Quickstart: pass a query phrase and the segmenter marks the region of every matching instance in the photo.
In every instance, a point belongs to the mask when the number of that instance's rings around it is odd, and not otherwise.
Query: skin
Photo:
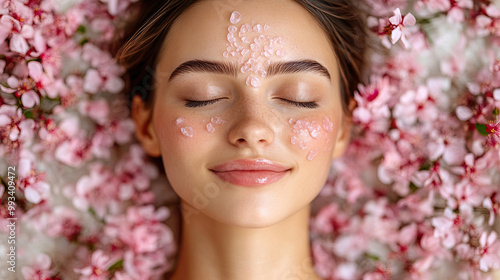
[[[343,153],[348,142],[350,122],[343,116],[338,68],[332,46],[316,20],[298,4],[289,0],[262,0],[258,1],[242,1],[235,9],[242,14],[242,23],[253,21],[271,26],[265,34],[283,37],[284,57],[272,57],[272,62],[299,60],[315,60],[325,67],[331,75],[331,80],[315,71],[272,75],[261,79],[262,85],[256,88],[245,84],[247,75],[239,72],[236,76],[209,72],[192,72],[179,74],[169,81],[170,74],[181,64],[189,60],[198,59],[220,62],[231,62],[222,55],[226,47],[226,38],[231,10],[224,11],[225,18],[221,18],[212,1],[203,1],[192,6],[175,22],[164,43],[157,70],[156,96],[152,108],[147,108],[138,96],[133,100],[132,115],[136,125],[136,135],[149,155],[162,157],[169,182],[180,198],[183,214],[181,241],[177,266],[170,279],[319,279],[312,268],[310,257],[309,230],[310,204],[324,185],[332,160]],[[279,182],[259,187],[244,187],[230,184],[219,179],[209,169],[215,166],[234,159],[270,159],[291,169]],[[333,130],[321,129],[319,137],[311,137],[304,133],[294,132],[294,123],[289,120],[322,123],[326,116],[333,124]],[[186,100],[210,100],[220,98],[216,103],[194,108],[186,107]],[[193,128],[193,137],[184,136],[175,121],[181,117],[185,119],[184,125]],[[318,108],[298,107],[285,100],[317,102]],[[216,131],[210,132],[205,127],[212,117],[220,117],[225,123],[214,125]],[[291,142],[293,135],[307,142],[307,150]],[[312,161],[307,159],[312,148],[319,151]],[[232,61],[239,69],[242,65]]]

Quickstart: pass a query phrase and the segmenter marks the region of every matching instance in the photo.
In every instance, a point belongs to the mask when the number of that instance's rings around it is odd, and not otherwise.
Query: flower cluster
[[[384,8],[368,19],[368,27],[388,50],[389,56],[383,57],[378,50],[372,54],[369,82],[358,87],[354,97],[358,106],[353,111],[354,135],[352,143],[343,159],[334,163],[332,175],[322,192],[322,201],[328,201],[311,221],[313,232],[313,252],[317,269],[325,279],[488,279],[493,271],[500,269],[500,242],[498,238],[500,210],[500,36],[500,7],[489,1],[460,0],[415,1],[410,4],[399,1],[383,1],[369,0],[367,5]],[[409,11],[403,16],[401,10]]]
[[[110,47],[117,28],[124,19],[130,4],[130,0],[100,1],[0,0],[0,153],[2,170],[6,171],[8,166],[16,166],[18,177],[16,181],[17,259],[15,276],[1,263],[0,278],[52,279],[159,279],[170,268],[175,247],[172,231],[164,222],[171,215],[168,208],[154,208],[155,197],[150,184],[158,175],[158,170],[147,158],[141,147],[133,142],[133,125],[126,100],[120,94],[124,87],[123,70],[111,55]],[[4,225],[9,215],[3,197],[0,209],[0,224]],[[1,198],[7,185],[6,174],[2,173]],[[5,240],[7,226],[1,226],[0,235]]]
[[[500,269],[500,241],[498,237],[500,203],[500,8],[491,1],[453,0],[366,0],[372,14],[367,21],[368,27],[389,53],[374,51],[370,58],[369,80],[358,87],[354,97],[358,104],[353,113],[353,139],[344,157],[334,163],[331,175],[316,203],[321,204],[311,221],[312,251],[317,272],[326,279],[488,279],[488,273]],[[132,138],[133,126],[126,101],[119,93],[123,90],[122,70],[110,53],[110,46],[133,0],[0,0],[0,172],[6,172],[8,164],[17,166],[16,195],[19,246],[16,277],[30,279],[159,279],[171,268],[176,247],[172,231],[164,222],[171,216],[169,208],[155,207],[158,196],[153,193],[152,183],[160,174]],[[6,240],[7,207],[3,202],[0,206],[0,239]],[[0,266],[0,280],[12,277],[3,262]],[[6,187],[6,173],[0,173],[1,183]],[[4,188],[0,188],[0,197],[5,198]]]

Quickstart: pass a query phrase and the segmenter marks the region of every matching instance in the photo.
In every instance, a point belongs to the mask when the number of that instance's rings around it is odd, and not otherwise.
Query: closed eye
[[[297,107],[310,108],[312,109],[315,108],[319,107],[319,105],[318,103],[314,101],[306,102],[299,102],[286,99],[280,98],[280,100],[284,101],[293,105]]]
[[[225,98],[217,98],[219,99],[205,100],[201,101],[191,100],[186,100],[185,107],[195,108],[198,107],[202,107],[210,105],[215,103]]]

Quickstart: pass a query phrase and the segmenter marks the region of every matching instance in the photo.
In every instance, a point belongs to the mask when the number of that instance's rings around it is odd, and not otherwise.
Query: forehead
[[[226,48],[228,28],[231,24],[229,19],[232,12],[236,9],[241,15],[241,20],[237,25],[248,23],[268,24],[270,28],[263,33],[268,36],[279,36],[283,39],[282,44],[285,54],[280,60],[310,59],[316,60],[327,67],[331,73],[336,73],[336,61],[333,48],[325,33],[315,18],[299,4],[291,0],[253,0],[251,1],[239,1],[238,5],[225,7],[218,5],[219,1],[202,1],[193,5],[180,16],[174,23],[165,40],[160,56],[159,66],[162,70],[171,72],[178,65],[188,60],[200,59],[224,61],[223,52]]]

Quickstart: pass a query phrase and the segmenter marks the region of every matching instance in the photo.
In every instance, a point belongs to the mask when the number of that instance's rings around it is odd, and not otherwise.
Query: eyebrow
[[[238,74],[239,70],[235,64],[224,62],[219,62],[203,60],[189,60],[178,66],[171,74],[169,80],[170,81],[175,77],[186,73],[205,72],[229,75],[236,77]],[[288,61],[271,63],[267,70],[267,76],[283,74],[289,74],[303,72],[311,72],[319,74],[331,80],[331,75],[327,69],[317,61],[306,59],[307,60]]]

